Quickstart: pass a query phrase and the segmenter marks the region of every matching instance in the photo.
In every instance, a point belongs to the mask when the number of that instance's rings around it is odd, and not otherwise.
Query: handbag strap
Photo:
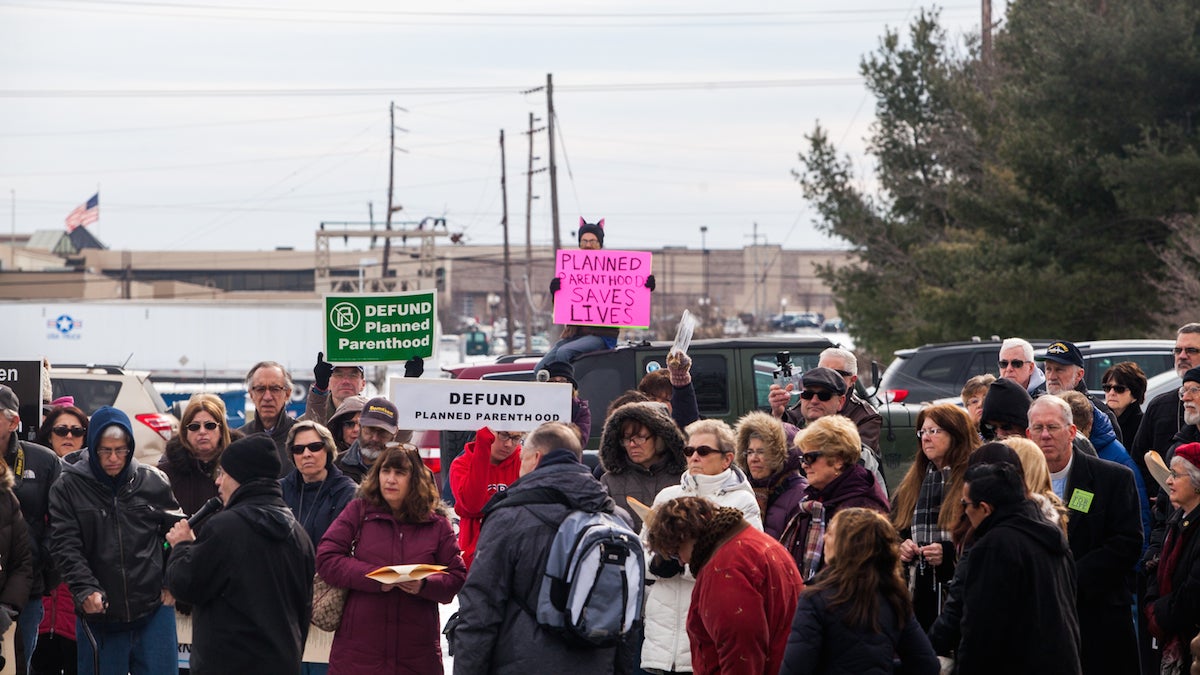
[[[358,541],[360,539],[366,513],[360,498],[354,502],[359,515],[358,527],[352,540],[349,551],[350,557],[355,557],[355,553]]]

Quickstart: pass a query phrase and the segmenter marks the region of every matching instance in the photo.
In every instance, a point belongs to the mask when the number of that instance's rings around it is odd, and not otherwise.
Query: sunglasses
[[[291,445],[291,452],[296,455],[303,454],[306,450],[315,453],[325,449],[325,443],[322,441],[315,441],[307,444],[299,445]]]
[[[723,451],[704,445],[695,447],[689,446],[684,446],[683,451],[684,455],[690,458],[693,454],[697,454],[701,457],[705,457],[711,454],[721,454]]]
[[[1123,385],[1109,384],[1102,384],[1102,390],[1105,392],[1114,391],[1119,394],[1124,394],[1128,391],[1128,387]]]
[[[187,430],[193,432],[199,431],[202,427],[206,430],[212,431],[219,427],[218,423],[209,421],[202,423],[194,422],[187,425]]]
[[[998,365],[1001,370],[1008,368],[1010,365],[1014,368],[1018,369],[1031,362],[1018,359],[1014,359],[1012,360],[999,360]]]
[[[69,427],[65,425],[54,426],[51,431],[56,436],[64,438],[69,435],[78,438],[85,436],[86,431],[84,428],[79,426]]]
[[[835,396],[834,392],[828,391],[822,391],[806,390],[799,394],[800,398],[806,400],[810,400],[815,397],[824,402],[831,400],[831,398]]]
[[[820,451],[814,451],[811,452],[802,453],[801,460],[803,464],[812,465],[825,454]]]

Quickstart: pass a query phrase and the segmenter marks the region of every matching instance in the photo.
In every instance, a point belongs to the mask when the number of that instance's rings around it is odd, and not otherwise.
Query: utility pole
[[[393,196],[394,178],[395,133],[396,129],[394,115],[396,108],[394,101],[389,103],[389,169],[388,192],[388,207],[386,215],[386,231],[392,231],[392,213],[402,210],[402,206],[394,204]],[[389,272],[391,241],[391,236],[385,237],[382,267],[382,276],[381,283],[385,289],[390,289],[392,285],[388,283]]]
[[[755,325],[756,335],[759,328],[759,319],[761,314],[760,291],[760,284],[765,278],[765,273],[761,274],[759,270],[760,265],[759,256],[759,239],[757,222],[753,222],[753,234],[754,260],[753,264],[754,270],[754,309]],[[765,244],[765,235],[763,238]]]
[[[532,178],[534,173],[544,171],[544,167],[534,171],[533,164],[535,157],[533,153],[534,143],[534,134],[539,132],[543,129],[534,127],[536,119],[531,111],[529,115],[528,143],[527,190],[525,232],[525,279],[526,297],[524,316],[526,336],[531,336],[533,329],[533,311],[530,299],[530,286],[532,266],[532,249],[531,222],[532,200],[536,198],[532,191]]]
[[[546,85],[547,105],[547,131],[549,151],[549,166],[553,235],[553,247],[556,252],[561,246],[557,184],[557,172],[554,130],[556,125],[553,101],[553,95],[552,74],[548,73]]]
[[[515,333],[512,318],[510,260],[509,231],[506,174],[505,143],[504,130],[501,128],[499,137],[501,164],[501,177],[502,205],[503,211],[502,220],[504,235],[504,298],[507,339],[506,353],[512,355]],[[526,351],[529,351],[530,335],[528,327],[526,327]]]

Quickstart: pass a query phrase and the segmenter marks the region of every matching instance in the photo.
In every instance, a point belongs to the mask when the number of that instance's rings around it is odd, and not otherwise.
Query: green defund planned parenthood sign
[[[381,294],[325,295],[325,333],[326,359],[332,363],[376,363],[403,362],[415,356],[430,358],[433,354],[436,307],[436,291],[431,290]]]

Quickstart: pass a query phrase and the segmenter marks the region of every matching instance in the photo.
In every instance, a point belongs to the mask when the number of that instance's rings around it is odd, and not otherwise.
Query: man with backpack
[[[488,502],[472,568],[459,597],[458,622],[450,634],[455,674],[567,672],[575,674],[612,673],[640,619],[644,568],[644,552],[625,515],[616,516],[613,501],[581,461],[582,451],[577,433],[563,423],[545,423],[530,434],[521,448],[520,478]],[[589,574],[576,577],[574,570],[591,565]]]

